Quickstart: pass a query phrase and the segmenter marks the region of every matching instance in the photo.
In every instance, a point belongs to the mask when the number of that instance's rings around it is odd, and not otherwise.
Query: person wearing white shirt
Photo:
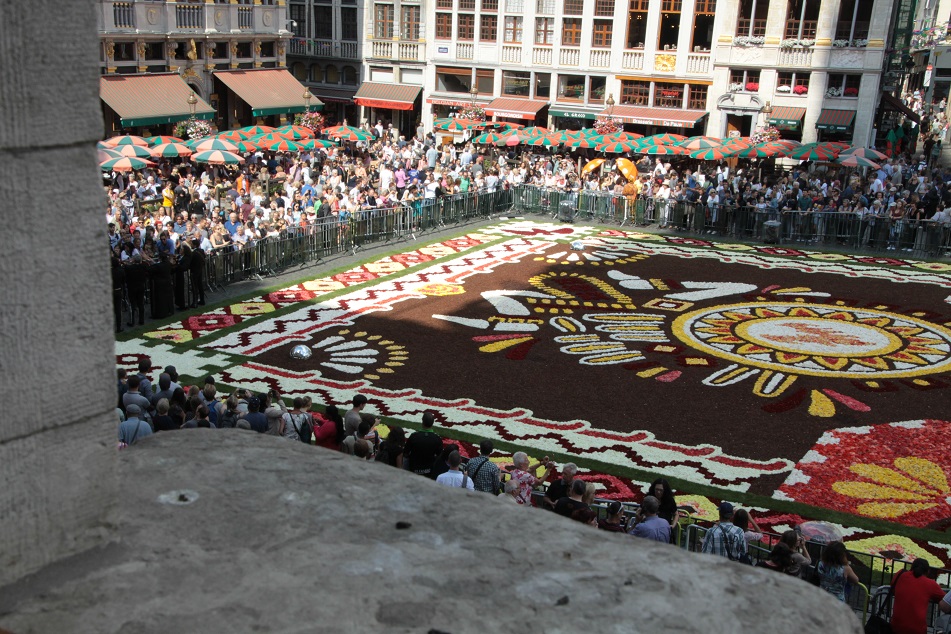
[[[458,451],[452,451],[447,460],[449,470],[439,475],[436,479],[437,484],[452,488],[463,488],[474,491],[474,485],[471,478],[464,472],[460,471],[461,457]]]

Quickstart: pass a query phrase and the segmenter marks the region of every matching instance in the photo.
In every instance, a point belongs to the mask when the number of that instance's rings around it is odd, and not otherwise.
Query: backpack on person
[[[219,414],[217,423],[216,424],[217,428],[235,428],[238,420],[238,414],[234,410],[226,409],[225,411]]]
[[[310,445],[313,440],[313,426],[310,420],[311,416],[305,413],[299,414],[292,414],[291,419],[300,441]]]

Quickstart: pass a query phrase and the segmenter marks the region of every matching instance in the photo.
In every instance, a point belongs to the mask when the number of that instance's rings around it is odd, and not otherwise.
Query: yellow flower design
[[[861,463],[852,465],[849,470],[857,475],[872,481],[837,481],[831,488],[837,493],[854,498],[874,501],[864,502],[857,507],[858,512],[867,516],[891,519],[915,512],[933,508],[941,504],[949,504],[951,490],[944,472],[939,465],[929,460],[915,457],[901,457],[894,460],[895,469],[872,464]]]

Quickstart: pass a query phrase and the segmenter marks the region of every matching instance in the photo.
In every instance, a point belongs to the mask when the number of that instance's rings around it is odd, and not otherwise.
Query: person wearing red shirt
[[[916,559],[912,564],[910,574],[906,572],[900,574],[893,583],[894,589],[894,601],[891,622],[892,631],[896,634],[925,634],[927,630],[927,611],[931,602],[941,601],[945,594],[939,585],[925,574],[929,571],[929,562],[924,559]]]

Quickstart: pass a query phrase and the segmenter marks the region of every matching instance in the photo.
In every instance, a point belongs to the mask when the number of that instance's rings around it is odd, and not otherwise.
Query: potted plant
[[[854,87],[847,87],[844,91],[844,96],[849,97],[858,97],[859,89]]]
[[[474,104],[463,107],[457,115],[461,118],[476,121],[486,121],[486,114],[484,108]]]
[[[622,124],[621,119],[608,115],[606,116],[600,117],[594,122],[594,127],[598,134],[601,135],[611,134],[622,130]]]
[[[758,91],[759,87],[759,83],[757,82],[749,81],[751,82],[747,82],[745,86],[745,90],[750,92],[754,92]]]
[[[788,85],[781,85],[776,88],[777,93],[778,92],[785,93],[789,93],[792,91],[792,87]]]
[[[322,114],[316,111],[310,111],[295,116],[295,124],[308,128],[315,133],[315,135],[319,134],[325,125],[325,120]]]
[[[808,92],[808,86],[804,85],[796,85],[793,89],[793,93],[796,95],[806,95]]]

